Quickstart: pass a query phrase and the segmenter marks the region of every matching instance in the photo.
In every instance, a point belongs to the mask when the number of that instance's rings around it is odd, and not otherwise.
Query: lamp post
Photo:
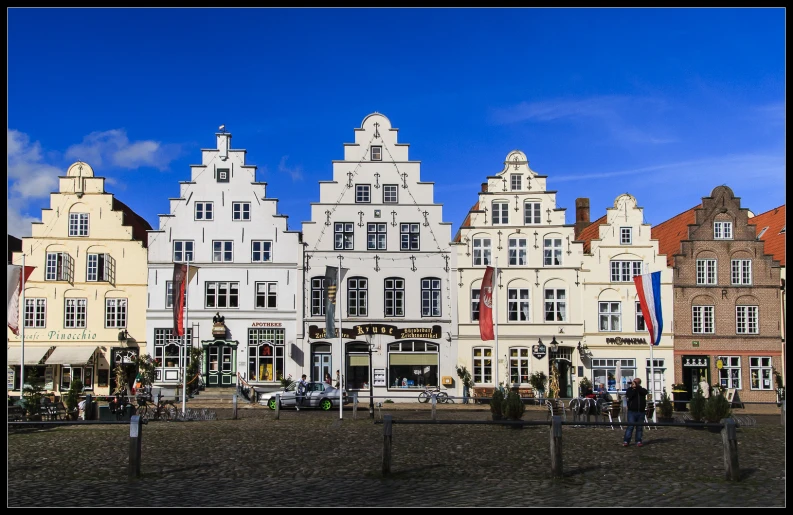
[[[374,420],[374,414],[373,391],[373,377],[372,354],[374,346],[372,343],[368,343],[369,365],[369,401],[369,418]]]
[[[552,353],[556,353],[558,349],[558,344],[555,338],[555,336],[554,335],[550,344],[550,349]]]

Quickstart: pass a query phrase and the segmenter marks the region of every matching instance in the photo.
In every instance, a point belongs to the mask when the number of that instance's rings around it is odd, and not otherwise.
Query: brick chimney
[[[576,220],[574,229],[576,238],[578,238],[583,229],[589,225],[590,225],[590,202],[589,198],[577,198],[575,202],[576,210]]]
[[[482,183],[481,184],[481,192],[487,192],[488,190],[488,183],[486,182]]]

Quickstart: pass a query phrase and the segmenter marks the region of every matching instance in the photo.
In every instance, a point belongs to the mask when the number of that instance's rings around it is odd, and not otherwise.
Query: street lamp
[[[370,419],[374,419],[374,414],[373,391],[373,374],[372,353],[375,345],[370,342],[368,345],[369,363],[369,401],[370,399],[369,408],[369,415]]]
[[[555,338],[555,336],[554,335],[550,344],[550,349],[552,353],[556,353],[558,349],[558,344]]]

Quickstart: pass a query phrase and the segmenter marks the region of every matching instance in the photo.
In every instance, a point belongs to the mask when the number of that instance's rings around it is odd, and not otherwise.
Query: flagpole
[[[188,344],[188,336],[187,331],[189,314],[188,313],[188,304],[187,297],[188,299],[189,276],[189,259],[187,263],[186,275],[184,279],[184,285],[185,289],[184,302],[185,317],[184,322],[184,348],[182,353],[183,373],[182,404],[182,414],[186,415],[186,390],[187,380],[186,376],[187,364],[187,356],[183,354],[188,351],[187,342]]]
[[[656,400],[654,394],[654,370],[653,349],[654,345],[651,340],[650,351],[650,373],[651,371],[650,388],[651,398],[655,406]],[[653,422],[657,421],[656,412],[657,410],[653,410]]]
[[[21,339],[21,343],[20,390],[20,400],[23,400],[24,396],[24,368],[25,364],[24,357],[25,331],[25,313],[26,309],[25,304],[25,255],[23,252],[22,257],[21,282]]]
[[[499,385],[498,380],[499,356],[498,339],[498,296],[496,290],[495,291],[498,272],[498,255],[495,258],[495,265],[494,274],[492,277],[492,288],[491,292],[494,308],[494,327],[495,349],[496,360],[495,369],[495,379],[494,384],[497,389]]]
[[[342,281],[342,256],[339,254],[339,265],[337,275],[336,297],[339,314],[339,327],[338,325],[340,355],[339,366],[339,371],[344,370],[343,363],[343,353],[342,330],[342,316],[343,304],[341,303]],[[339,384],[339,418],[343,420],[343,399],[342,392],[344,388],[343,381],[343,375],[340,371]]]

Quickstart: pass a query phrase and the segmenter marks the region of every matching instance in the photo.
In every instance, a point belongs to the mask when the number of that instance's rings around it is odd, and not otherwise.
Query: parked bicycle
[[[442,391],[439,386],[438,386],[433,389],[428,388],[430,387],[425,387],[425,390],[419,393],[418,398],[419,402],[426,403],[430,401],[434,394],[438,403],[448,403],[446,402],[454,403],[453,399],[450,398],[446,392]]]
[[[178,410],[173,402],[169,400],[164,400],[162,395],[158,394],[156,403],[154,402],[151,393],[144,393],[136,397],[138,405],[137,413],[142,419],[155,421],[160,420],[168,421],[176,419]]]

